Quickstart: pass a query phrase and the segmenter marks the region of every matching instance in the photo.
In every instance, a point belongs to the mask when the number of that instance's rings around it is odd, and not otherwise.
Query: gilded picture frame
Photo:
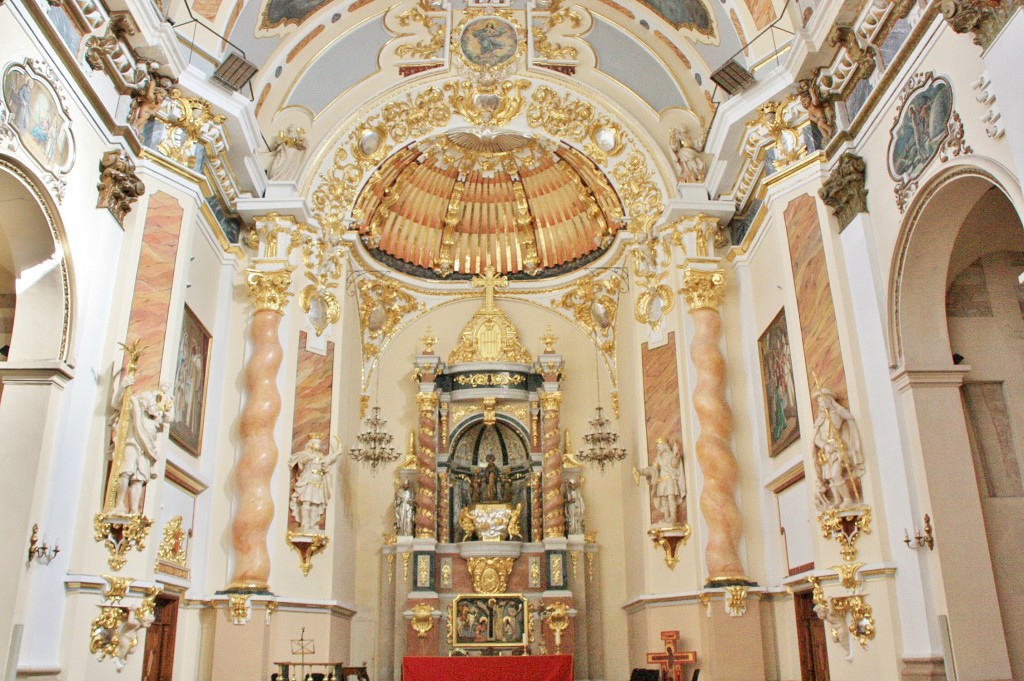
[[[209,355],[212,337],[192,310],[186,304],[184,312],[175,365],[175,377],[173,387],[173,411],[169,431],[171,439],[194,456],[200,456],[205,412],[205,399],[209,368]]]
[[[449,614],[449,641],[453,648],[466,650],[504,648],[525,650],[529,643],[529,601],[521,594],[464,594],[454,597]]]
[[[766,429],[770,457],[775,457],[799,438],[799,423],[796,402],[791,353],[785,311],[783,307],[758,339],[759,361],[762,379]]]

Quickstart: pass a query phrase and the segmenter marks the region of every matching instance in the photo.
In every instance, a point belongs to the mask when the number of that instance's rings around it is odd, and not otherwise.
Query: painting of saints
[[[67,121],[60,111],[56,100],[51,91],[19,66],[15,65],[7,70],[4,80],[3,92],[10,114],[10,125],[14,128],[26,150],[45,168],[53,170],[67,166],[70,160],[70,141]]]
[[[769,455],[775,457],[800,436],[796,405],[791,357],[785,313],[782,309],[762,335],[758,342],[768,429]]]
[[[170,429],[170,437],[192,454],[199,456],[201,440],[210,336],[190,308],[186,306],[179,343],[173,392],[174,396],[174,411]]]

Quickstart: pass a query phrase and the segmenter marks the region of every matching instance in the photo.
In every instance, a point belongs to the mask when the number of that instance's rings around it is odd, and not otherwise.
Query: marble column
[[[696,444],[697,460],[704,478],[700,499],[700,507],[708,529],[708,539],[705,551],[708,587],[749,582],[739,558],[738,547],[742,531],[742,520],[735,497],[739,474],[738,465],[732,449],[733,420],[730,406],[725,396],[726,380],[726,363],[720,347],[722,323],[718,309],[726,288],[725,272],[718,267],[719,259],[708,256],[709,233],[698,233],[696,241],[697,258],[688,259],[685,266],[683,287],[680,291],[687,303],[694,326],[694,334],[690,344],[690,355],[696,371],[696,383],[692,400],[701,429]],[[703,224],[698,221],[698,228],[717,229],[717,223]]]
[[[419,392],[417,396],[419,407],[419,418],[417,460],[417,477],[415,531],[415,536],[421,538],[434,538],[436,527],[437,486],[435,474],[436,470],[436,459],[435,455],[437,435],[437,422],[439,398],[437,392]]]
[[[561,391],[541,392],[540,397],[542,408],[542,431],[543,469],[543,510],[544,538],[565,537],[565,525],[562,483],[562,471],[563,457],[560,442],[560,406],[562,395]]]
[[[241,454],[234,471],[235,510],[231,528],[233,555],[233,572],[227,591],[253,593],[269,593],[270,556],[267,544],[267,536],[274,512],[271,483],[278,456],[274,433],[282,405],[277,383],[283,352],[278,333],[282,317],[290,295],[291,270],[287,257],[295,227],[294,220],[272,214],[257,219],[254,229],[248,234],[248,243],[259,250],[246,272],[248,291],[254,310],[251,327],[252,352],[244,371],[246,400],[240,419]],[[278,256],[279,247],[284,257]]]

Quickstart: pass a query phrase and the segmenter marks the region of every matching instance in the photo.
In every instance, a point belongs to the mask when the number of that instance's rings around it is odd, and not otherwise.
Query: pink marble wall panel
[[[130,343],[137,338],[146,349],[139,360],[136,375],[136,390],[156,389],[160,383],[160,371],[166,334],[172,285],[184,210],[175,198],[163,192],[158,192],[151,197],[148,205],[126,339]]]
[[[293,423],[292,452],[305,447],[310,433],[318,431],[324,438],[323,444],[325,451],[329,445],[328,438],[331,427],[333,373],[335,344],[328,341],[326,355],[321,355],[306,349],[307,337],[306,332],[300,332],[298,344]],[[291,516],[289,520],[290,525],[298,526]],[[296,474],[293,468],[292,475],[292,486]]]
[[[823,387],[833,390],[843,404],[847,404],[847,387],[833,300],[828,275],[815,198],[805,194],[791,201],[783,213],[788,237],[807,375],[811,394],[815,392],[813,375],[816,374]],[[812,400],[815,416],[817,411],[816,401]]]
[[[645,421],[648,454],[647,459],[649,464],[655,461],[654,445],[659,437],[677,441],[682,447],[681,432],[681,406],[677,373],[676,333],[669,333],[667,343],[652,350],[646,342],[641,345],[641,355],[643,376]],[[652,523],[662,521],[661,515],[654,507],[652,501],[651,508]],[[683,502],[680,512],[681,523],[687,523],[686,506]]]

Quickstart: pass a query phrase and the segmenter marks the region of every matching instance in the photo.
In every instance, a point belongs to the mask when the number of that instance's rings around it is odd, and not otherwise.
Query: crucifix
[[[696,662],[696,651],[677,652],[677,646],[679,635],[679,631],[663,631],[660,635],[665,647],[665,652],[653,653],[647,653],[646,657],[649,664],[658,664],[661,668],[661,678],[665,681],[683,681],[683,664]]]
[[[492,311],[494,308],[494,291],[498,288],[505,288],[509,285],[507,276],[497,274],[493,266],[488,266],[485,270],[483,276],[477,276],[472,278],[470,282],[474,288],[484,288],[485,300],[483,308],[484,311]]]

